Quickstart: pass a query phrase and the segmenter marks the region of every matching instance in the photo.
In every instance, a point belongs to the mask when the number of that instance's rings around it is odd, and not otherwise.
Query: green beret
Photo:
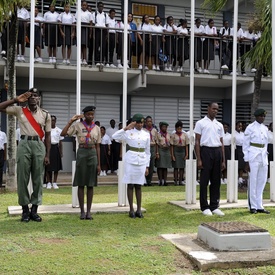
[[[164,125],[166,126],[170,126],[169,125],[167,122],[163,121],[159,123],[159,125],[160,127]]]
[[[144,116],[142,114],[138,113],[139,114],[135,114],[132,119],[133,122],[142,122],[143,124],[144,120]]]
[[[263,109],[257,109],[254,113],[254,115],[255,117],[264,115],[265,117],[266,115],[266,111]]]
[[[85,107],[82,111],[84,113],[91,111],[93,111],[97,108],[94,106],[89,106]]]

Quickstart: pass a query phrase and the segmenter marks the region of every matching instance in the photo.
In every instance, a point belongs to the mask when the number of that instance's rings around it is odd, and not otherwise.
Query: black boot
[[[23,209],[21,220],[23,222],[29,222],[30,220],[30,214],[28,205],[24,205],[23,207],[22,205],[22,211]]]
[[[42,220],[42,219],[37,213],[38,205],[32,205],[31,209],[30,218],[32,220],[37,222],[41,222]]]

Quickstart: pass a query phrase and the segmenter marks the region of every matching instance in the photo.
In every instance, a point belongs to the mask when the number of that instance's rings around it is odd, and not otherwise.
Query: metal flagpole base
[[[127,197],[127,185],[123,183],[122,182],[123,175],[124,171],[124,163],[123,161],[119,161],[118,178],[118,206],[124,207],[122,206],[127,206],[129,205]]]
[[[232,203],[237,203],[238,201],[238,161],[236,160],[228,160],[227,163],[227,180],[228,178],[227,187],[227,202]]]
[[[77,187],[72,186],[72,206],[73,208],[78,207],[79,207],[78,192],[78,187],[76,186]],[[76,167],[76,161],[72,161],[72,184],[73,186],[73,181],[75,173]]]
[[[275,202],[275,173],[274,171],[275,165],[274,161],[270,161],[270,168],[269,166],[270,172],[270,200],[271,202]]]
[[[186,204],[196,204],[196,184],[197,178],[196,180],[197,169],[196,160],[186,160],[186,187],[185,191],[186,197]]]

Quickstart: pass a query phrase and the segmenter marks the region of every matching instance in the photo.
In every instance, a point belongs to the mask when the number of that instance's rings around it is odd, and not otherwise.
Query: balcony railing
[[[123,29],[119,28],[101,28],[82,24],[81,29],[81,41],[77,41],[76,25],[69,25],[57,23],[36,23],[35,28],[35,62],[72,65],[76,64],[76,47],[81,43],[81,61],[83,66],[102,66],[120,69],[123,68]],[[127,67],[133,69],[140,69],[144,72],[148,70],[175,72],[190,72],[190,35],[185,36],[176,34],[162,33],[158,33],[128,30],[128,46]],[[233,44],[232,39],[228,39],[219,37],[195,36],[195,72],[201,73],[228,74],[232,72],[232,55]],[[23,27],[20,34],[21,45],[18,46],[17,62],[28,62],[29,58],[29,50],[28,50],[30,38],[29,22],[21,22],[20,23]],[[248,40],[238,43],[238,72],[244,76],[251,73],[251,69],[244,57],[245,53],[251,49],[256,43]],[[2,50],[6,51],[9,46],[9,24],[6,24],[1,37],[2,43]],[[143,42],[140,41],[139,36]]]

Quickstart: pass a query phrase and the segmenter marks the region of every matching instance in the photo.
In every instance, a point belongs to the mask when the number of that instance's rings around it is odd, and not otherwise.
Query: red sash
[[[35,131],[36,131],[40,138],[42,140],[44,136],[44,132],[41,128],[41,127],[38,123],[34,118],[31,112],[27,107],[23,107],[22,109],[27,119]]]

